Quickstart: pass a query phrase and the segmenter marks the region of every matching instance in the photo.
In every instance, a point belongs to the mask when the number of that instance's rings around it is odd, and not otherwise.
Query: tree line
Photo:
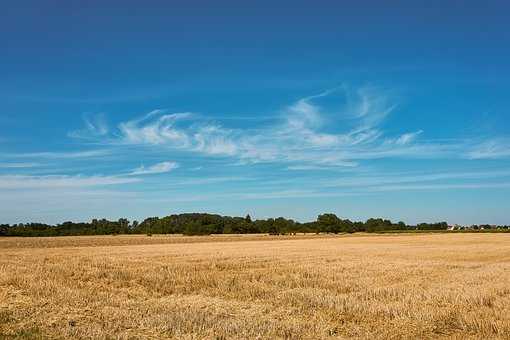
[[[303,223],[281,217],[256,220],[252,220],[250,216],[242,217],[234,217],[203,213],[186,213],[167,216],[162,218],[156,217],[146,218],[143,222],[133,221],[123,218],[116,221],[111,221],[104,219],[94,219],[90,222],[66,222],[55,225],[39,223],[23,223],[11,225],[5,224],[0,225],[0,236],[77,236],[82,235],[159,234],[207,235],[214,234],[238,234],[261,233],[274,235],[304,233],[340,233],[429,230],[446,230],[448,226],[447,222],[429,223],[422,223],[415,225],[408,225],[403,222],[394,223],[390,220],[379,218],[371,218],[363,222],[356,222],[340,218],[334,214],[329,213],[319,215],[315,221]],[[502,226],[498,228],[508,229],[508,226]]]

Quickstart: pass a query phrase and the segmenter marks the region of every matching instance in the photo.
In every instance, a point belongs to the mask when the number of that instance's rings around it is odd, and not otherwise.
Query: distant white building
[[[456,224],[452,226],[448,226],[447,230],[464,230],[469,228],[470,227],[466,227],[458,224]]]

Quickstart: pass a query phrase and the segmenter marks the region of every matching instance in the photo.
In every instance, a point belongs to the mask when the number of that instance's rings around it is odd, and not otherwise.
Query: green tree
[[[320,231],[324,232],[333,233],[337,233],[341,231],[341,221],[335,214],[329,213],[325,213],[327,214],[322,214],[318,216],[317,221],[318,226],[319,224]]]

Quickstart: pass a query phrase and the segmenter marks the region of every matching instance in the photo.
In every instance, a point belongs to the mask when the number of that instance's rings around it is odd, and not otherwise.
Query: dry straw
[[[235,338],[239,339],[254,338],[433,338],[437,337],[506,338],[510,337],[510,234],[431,234],[427,235],[357,235],[329,237],[309,235],[283,238],[264,236],[216,236],[210,237],[142,236],[35,238],[0,238],[0,337],[38,338]]]

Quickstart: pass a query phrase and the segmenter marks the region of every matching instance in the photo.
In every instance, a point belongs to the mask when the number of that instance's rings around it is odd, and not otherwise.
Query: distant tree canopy
[[[273,235],[303,233],[342,233],[365,232],[398,231],[429,230],[446,230],[448,226],[447,222],[431,223],[421,223],[415,226],[407,225],[403,222],[394,223],[387,219],[371,218],[364,222],[353,222],[348,219],[342,219],[331,213],[320,214],[315,222],[302,223],[281,217],[262,220],[254,220],[248,215],[244,217],[233,217],[202,213],[186,213],[167,216],[162,218],[156,217],[150,217],[141,222],[135,221],[131,222],[124,218],[114,221],[103,219],[94,219],[90,222],[66,222],[56,225],[37,223],[18,224],[12,225],[0,224],[0,236],[60,236],[83,235],[148,234],[173,234],[196,235],[264,233]],[[491,229],[489,225],[483,225],[479,229]],[[508,229],[508,226],[501,226],[497,228]]]

